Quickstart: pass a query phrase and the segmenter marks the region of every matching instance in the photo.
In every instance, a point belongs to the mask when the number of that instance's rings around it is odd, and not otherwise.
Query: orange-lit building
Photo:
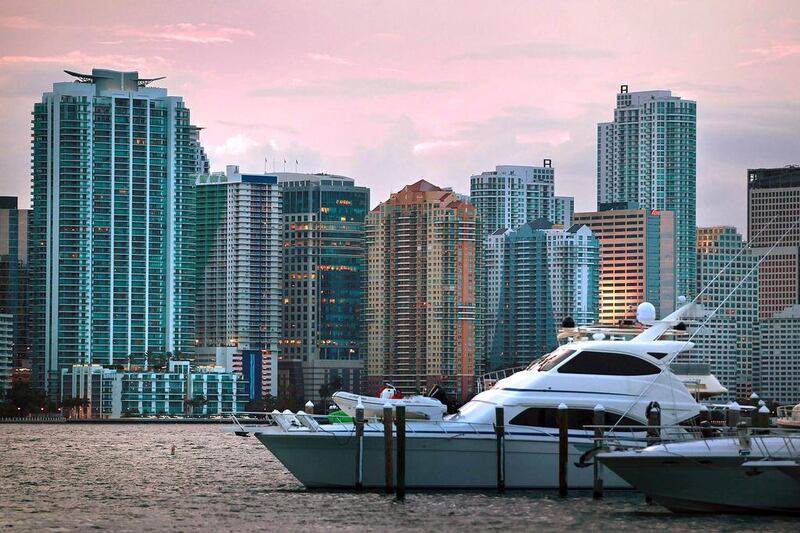
[[[675,257],[675,221],[673,212],[637,208],[636,204],[631,202],[601,204],[599,212],[574,213],[573,223],[587,225],[600,242],[600,288],[599,321],[604,324],[617,324],[621,320],[635,320],[637,306],[644,301],[652,303],[662,317],[674,310],[676,298]]]
[[[366,309],[368,347],[367,373],[371,389],[377,390],[383,381],[389,381],[405,393],[414,393],[439,383],[452,398],[464,401],[470,398],[474,389],[476,361],[480,364],[482,353],[476,338],[480,336],[480,308],[476,296],[481,274],[480,244],[477,238],[478,220],[476,207],[459,199],[454,192],[421,180],[392,195],[368,214],[366,227],[368,265]]]

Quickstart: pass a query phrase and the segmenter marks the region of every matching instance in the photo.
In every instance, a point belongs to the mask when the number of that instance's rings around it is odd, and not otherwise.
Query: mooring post
[[[741,408],[739,404],[734,401],[728,405],[727,416],[727,425],[732,428],[736,428],[740,422],[741,414]]]
[[[567,497],[567,487],[568,441],[568,408],[566,404],[562,403],[558,406],[557,415],[557,423],[559,431],[559,459],[558,463],[559,485],[559,497],[563,498]]]
[[[762,428],[769,428],[769,421],[770,411],[765,405],[761,405],[757,410],[758,418],[757,417],[758,422],[757,427]]]
[[[595,425],[594,434],[594,442],[596,449],[604,446],[604,434],[605,416],[605,410],[603,405],[598,404],[594,407],[593,416],[593,424]],[[603,483],[602,466],[596,455],[594,459],[593,499],[599,499],[603,497]]]
[[[306,413],[315,414],[315,406],[313,402],[309,400],[305,405],[305,411]]]
[[[499,492],[504,492],[505,488],[505,459],[504,438],[505,434],[504,421],[504,407],[500,406],[495,408],[496,418],[495,426],[496,438],[497,472],[497,488]]]
[[[390,494],[394,492],[393,479],[393,462],[392,458],[393,436],[393,410],[391,404],[385,404],[383,408],[384,440],[385,472],[385,483],[386,493]]]
[[[710,414],[708,409],[705,405],[701,405],[698,416],[699,424],[702,438],[711,438],[713,435],[713,430],[710,421]]]
[[[651,402],[647,416],[648,421],[647,436],[647,445],[649,446],[658,443],[660,440],[661,433],[660,429],[661,423],[661,414],[660,405],[656,402]]]
[[[405,494],[406,437],[406,408],[404,404],[400,403],[396,406],[395,415],[396,413],[397,439],[397,479],[396,496],[397,500],[404,500]]]
[[[356,457],[356,477],[355,490],[363,490],[363,471],[364,449],[364,407],[359,398],[355,413]]]

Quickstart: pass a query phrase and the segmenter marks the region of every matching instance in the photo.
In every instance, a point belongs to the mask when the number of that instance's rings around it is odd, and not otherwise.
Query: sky
[[[343,174],[370,188],[372,205],[420,178],[468,194],[470,176],[503,164],[539,165],[548,157],[556,169],[556,194],[576,196],[576,210],[593,210],[596,205],[596,123],[611,120],[619,86],[626,83],[631,91],[663,89],[698,102],[698,225],[746,225],[746,169],[800,163],[800,1],[547,1],[261,2],[87,2],[2,1],[0,13],[0,195],[18,195],[22,206],[30,206],[30,124],[33,105],[54,82],[71,80],[62,70],[89,72],[93,67],[138,71],[142,77],[167,76],[157,84],[185,98],[215,171],[236,163],[245,171],[256,172],[285,170]]]

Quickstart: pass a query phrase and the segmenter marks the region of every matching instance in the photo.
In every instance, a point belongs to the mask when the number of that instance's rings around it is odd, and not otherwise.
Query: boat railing
[[[777,407],[776,412],[779,425],[782,423],[785,424],[800,427],[800,409],[795,410],[796,405],[786,405]]]
[[[695,441],[704,444],[710,452],[716,440],[736,438],[742,450],[758,450],[763,457],[769,457],[778,452],[787,452],[791,457],[800,458],[800,430],[783,428],[768,428],[745,426],[732,427],[686,426],[628,426],[619,425],[615,426],[584,426],[588,429],[599,429],[603,431],[601,446],[606,449],[615,450],[630,449],[630,437],[624,438],[625,432],[647,433],[649,444],[663,445],[666,450],[673,444]],[[776,448],[768,447],[764,441],[768,436],[772,440],[779,439],[784,443]],[[746,455],[748,451],[741,454]]]

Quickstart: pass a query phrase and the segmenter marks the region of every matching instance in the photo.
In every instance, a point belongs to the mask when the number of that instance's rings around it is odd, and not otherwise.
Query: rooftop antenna
[[[264,161],[264,174],[268,173],[267,172],[268,159],[265,156]]]

